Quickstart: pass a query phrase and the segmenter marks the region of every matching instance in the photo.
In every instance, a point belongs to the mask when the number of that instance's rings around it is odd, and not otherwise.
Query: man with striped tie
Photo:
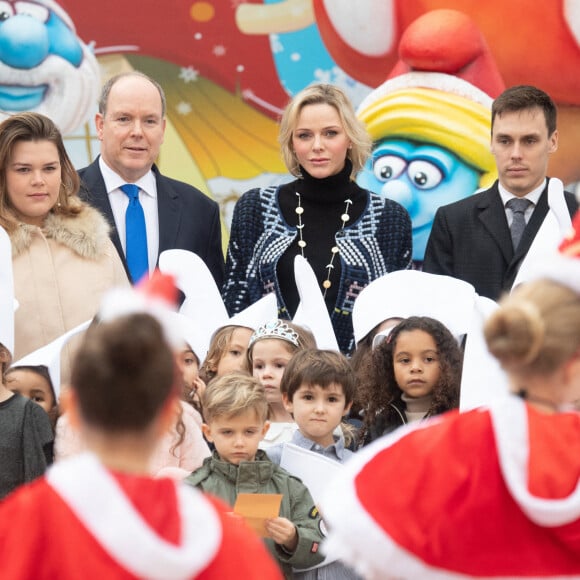
[[[426,250],[423,268],[426,272],[456,277],[472,284],[478,294],[496,300],[513,286],[520,267],[549,212],[560,206],[573,215],[579,207],[574,195],[562,191],[560,182],[546,177],[549,156],[557,150],[556,107],[548,94],[533,86],[520,85],[509,88],[493,101],[492,108],[491,150],[497,166],[498,180],[488,189],[457,202],[438,208]],[[559,187],[555,188],[551,181],[559,182]],[[554,190],[554,195],[548,196],[548,189]]]

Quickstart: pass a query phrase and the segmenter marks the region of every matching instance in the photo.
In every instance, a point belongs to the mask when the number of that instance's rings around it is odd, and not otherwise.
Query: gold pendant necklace
[[[298,245],[300,249],[302,257],[304,257],[304,249],[307,245],[307,244],[303,237],[303,232],[304,224],[302,220],[304,209],[301,204],[301,193],[295,191],[298,200],[295,212],[298,217],[298,223],[297,227],[299,234],[299,238]],[[327,274],[326,279],[322,282],[323,292],[323,296],[326,297],[327,290],[331,287],[332,283],[330,279],[332,270],[334,269],[334,264],[335,256],[339,253],[339,249],[337,245],[333,245],[331,249],[331,255],[329,263],[325,267]],[[337,233],[342,232],[346,224],[350,218],[349,211],[352,204],[352,200],[347,198],[345,201],[345,207],[344,212],[341,216],[342,224]]]

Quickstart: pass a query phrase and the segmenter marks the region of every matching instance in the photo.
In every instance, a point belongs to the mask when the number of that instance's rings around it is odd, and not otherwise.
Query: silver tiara
[[[295,330],[291,329],[285,321],[278,319],[274,319],[264,324],[254,331],[250,339],[248,347],[249,348],[257,341],[262,339],[273,338],[281,339],[289,342],[298,348],[300,345],[300,339],[299,335]]]

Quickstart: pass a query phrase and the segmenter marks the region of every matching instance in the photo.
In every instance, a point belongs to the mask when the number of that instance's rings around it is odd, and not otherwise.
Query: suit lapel
[[[182,216],[182,205],[179,195],[168,180],[162,176],[156,166],[152,166],[156,178],[159,227],[159,254],[165,250],[177,247],[176,242]]]
[[[496,183],[490,190],[483,192],[480,200],[478,204],[479,213],[478,217],[484,228],[486,229],[497,244],[505,260],[508,264],[512,261],[513,255],[513,250],[511,237],[504,208],[498,191]]]
[[[537,233],[541,226],[548,211],[547,192],[547,188],[545,188],[541,195],[528,223],[525,228],[519,245],[509,265],[505,275],[505,280],[514,281],[522,262],[526,255]]]
[[[94,207],[100,211],[102,215],[106,218],[110,226],[110,238],[118,253],[122,261],[124,267],[130,279],[131,279],[122,245],[116,226],[108,194],[107,195],[106,186],[99,167],[98,158],[81,172],[81,178],[85,190],[83,198]]]
[[[529,221],[524,230],[521,240],[514,257],[514,260],[519,260],[527,253],[544,220],[549,208],[547,198],[547,189],[544,189],[532,214]]]

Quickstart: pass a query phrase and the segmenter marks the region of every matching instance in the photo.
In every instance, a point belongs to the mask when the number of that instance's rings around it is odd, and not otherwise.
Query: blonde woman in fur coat
[[[119,257],[109,238],[109,227],[103,216],[78,198],[79,178],[65,150],[61,134],[50,119],[37,113],[22,113],[8,118],[0,124],[0,224],[9,234],[12,246],[15,294],[19,307],[15,314],[15,360],[45,345],[95,315],[104,292],[112,286],[130,285]],[[71,362],[65,352],[63,379]]]

